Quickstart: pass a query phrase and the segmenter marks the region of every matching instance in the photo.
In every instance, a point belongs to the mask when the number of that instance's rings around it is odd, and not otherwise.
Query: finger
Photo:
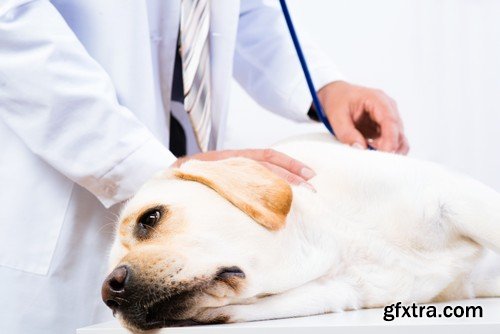
[[[301,162],[285,154],[272,149],[247,149],[245,150],[235,150],[211,151],[194,155],[189,158],[192,159],[203,160],[207,161],[218,160],[234,157],[243,157],[255,160],[261,162],[266,162],[280,167],[306,180],[308,180],[316,175],[314,171],[309,167]]]
[[[399,147],[397,151],[398,154],[407,155],[410,149],[409,143],[404,133],[404,125],[401,119],[396,101],[389,97],[388,97],[393,111],[395,114],[400,127],[399,136]]]
[[[398,154],[406,155],[409,151],[410,147],[407,139],[403,132],[400,132],[400,145],[397,151]]]
[[[309,167],[301,162],[285,154],[272,149],[263,149],[259,150],[248,150],[252,156],[250,157],[261,162],[266,162],[279,167],[288,171],[288,172],[298,176],[306,180],[310,179],[316,175],[314,171]]]
[[[399,128],[398,124],[393,121],[389,119],[386,119],[381,121],[380,125],[381,129],[381,135],[379,143],[379,149],[383,151],[390,152],[394,152],[398,149],[399,145]]]
[[[367,145],[366,141],[364,137],[355,127],[354,122],[350,113],[338,113],[334,121],[332,119],[331,123],[337,139],[341,142],[357,148],[361,148],[366,149]]]
[[[304,179],[301,177],[289,171],[288,170],[268,162],[261,162],[261,164],[278,176],[285,180],[286,181],[290,184],[298,186],[304,186],[313,191],[316,192],[315,188]]]
[[[401,128],[399,120],[396,114],[392,110],[390,104],[380,100],[376,102],[365,102],[365,110],[370,114],[372,118],[380,127],[380,137],[373,141],[376,149],[388,152],[396,152],[399,147],[399,136]]]

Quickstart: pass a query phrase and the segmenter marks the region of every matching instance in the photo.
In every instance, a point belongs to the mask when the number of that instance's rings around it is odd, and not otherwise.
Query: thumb
[[[356,148],[365,149],[367,148],[367,144],[365,139],[363,135],[357,130],[351,117],[348,113],[340,114],[335,117],[335,122],[331,122],[336,136],[341,143],[347,144]]]

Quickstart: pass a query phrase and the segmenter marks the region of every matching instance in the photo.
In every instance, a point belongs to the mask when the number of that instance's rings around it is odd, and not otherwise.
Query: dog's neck
[[[319,278],[329,273],[339,261],[339,237],[335,231],[339,221],[344,218],[338,217],[326,206],[318,195],[303,187],[295,187],[294,196],[290,213],[287,218],[286,226],[277,233],[278,246],[275,250],[277,254],[270,254],[276,261],[275,265],[279,263],[279,271],[276,271],[276,267],[270,268],[266,277],[266,286],[273,286],[272,281],[276,282],[276,290],[269,293],[278,293],[304,284]]]

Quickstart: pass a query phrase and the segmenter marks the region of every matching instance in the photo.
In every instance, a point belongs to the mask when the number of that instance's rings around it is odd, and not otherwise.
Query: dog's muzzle
[[[141,275],[140,271],[134,270],[132,266],[122,265],[114,269],[105,280],[102,286],[102,298],[106,305],[112,309],[114,315],[118,315],[125,325],[137,329],[145,330],[164,327],[192,325],[196,324],[221,323],[227,322],[227,317],[219,316],[213,318],[199,317],[199,313],[204,310],[202,299],[207,296],[207,290],[214,286],[224,284],[229,291],[235,292],[245,278],[245,273],[237,266],[219,267],[214,274],[203,278],[194,277],[188,281],[179,281],[172,278],[160,277],[153,278],[149,275]]]
[[[123,320],[130,326],[143,330],[173,326],[182,326],[195,324],[195,322],[183,319],[183,315],[194,306],[195,289],[191,289],[184,291],[180,291],[177,289],[169,289],[153,282],[146,282],[135,275],[130,266],[119,266],[111,272],[104,282],[101,289],[102,298],[106,305],[112,309],[114,315],[118,313]]]

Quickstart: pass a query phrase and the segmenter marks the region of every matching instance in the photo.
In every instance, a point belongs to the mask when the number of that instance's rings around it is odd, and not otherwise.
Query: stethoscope
[[[285,0],[279,0],[286,22],[289,31],[296,51],[310,92],[315,110],[319,119],[325,126],[334,137],[335,135],[334,131],[328,119],[325,114],[320,102],[309,71],[308,66],[306,61],[293,24]],[[367,149],[374,150],[374,148],[369,145]]]

